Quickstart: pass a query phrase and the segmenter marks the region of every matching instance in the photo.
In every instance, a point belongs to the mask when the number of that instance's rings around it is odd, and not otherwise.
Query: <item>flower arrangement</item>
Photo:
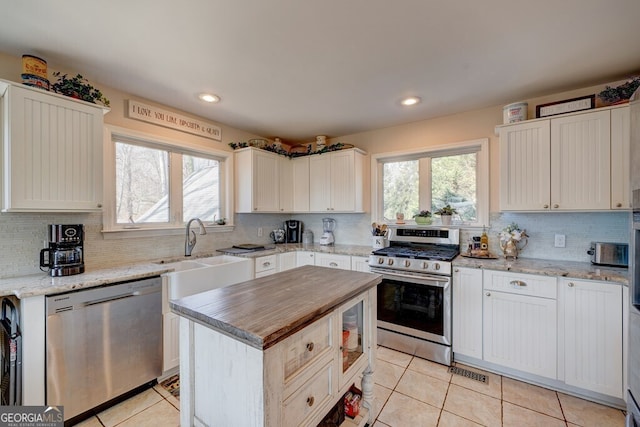
[[[54,72],[52,75],[58,79],[50,88],[55,92],[67,96],[93,103],[100,103],[109,108],[110,103],[108,99],[104,96],[100,90],[92,86],[82,75],[78,74],[74,77],[68,77],[67,74],[62,74],[59,72]]]
[[[418,214],[414,215],[414,219],[416,217],[428,217],[426,218],[432,217],[432,213],[430,211],[426,210],[421,210]]]
[[[616,87],[606,86],[598,95],[605,105],[609,105],[629,100],[638,87],[640,87],[640,77],[633,77],[633,78],[622,84]]]
[[[526,230],[521,230],[517,223],[512,223],[505,228],[499,233],[500,241],[504,242],[512,239],[515,241],[519,241],[525,238],[528,238],[528,235],[526,234]]]
[[[450,206],[450,204],[448,204],[443,207],[435,211],[436,216],[437,215],[452,215],[457,213],[457,212],[456,208]]]

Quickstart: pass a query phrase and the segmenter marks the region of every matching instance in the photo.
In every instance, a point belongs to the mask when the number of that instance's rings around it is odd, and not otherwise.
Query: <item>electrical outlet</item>
[[[257,232],[258,237],[262,237],[263,235],[263,229],[262,227],[258,227]]]
[[[563,234],[555,234],[555,237],[554,246],[560,248],[564,248],[565,246],[565,240],[566,236]]]

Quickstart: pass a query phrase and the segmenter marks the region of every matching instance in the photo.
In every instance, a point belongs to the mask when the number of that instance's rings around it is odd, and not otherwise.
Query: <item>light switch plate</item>
[[[554,246],[559,248],[563,248],[566,246],[566,242],[565,240],[566,236],[563,234],[555,234],[555,237]]]

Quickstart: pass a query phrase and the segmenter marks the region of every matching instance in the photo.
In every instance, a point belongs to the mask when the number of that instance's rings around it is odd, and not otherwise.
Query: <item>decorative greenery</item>
[[[414,219],[416,217],[428,217],[426,218],[432,217],[432,213],[430,211],[426,210],[421,210],[418,214],[414,215]]]
[[[629,100],[630,98],[640,85],[640,77],[634,77],[634,78],[614,88],[610,86],[606,86],[604,90],[599,93],[598,96],[604,103],[611,104],[618,102],[623,101]]]
[[[322,149],[314,151],[313,152],[311,143],[306,146],[304,151],[288,151],[278,144],[272,144],[261,147],[255,147],[268,151],[273,152],[277,154],[286,156],[291,158],[305,156],[315,154],[320,154],[328,152],[341,150],[347,148],[353,148],[353,146],[341,143],[337,143],[323,147]],[[228,144],[233,150],[243,148],[252,147],[253,145],[247,142],[232,142]]]
[[[501,241],[506,241],[510,239],[517,241],[519,241],[524,238],[527,238],[526,230],[521,230],[517,223],[512,223],[506,227],[500,232],[499,236]]]
[[[435,211],[436,216],[437,215],[452,215],[457,213],[457,212],[456,208],[450,206],[450,204],[448,204],[443,207]]]
[[[59,72],[54,72],[52,75],[58,79],[51,87],[54,92],[67,96],[93,103],[100,103],[107,107],[110,105],[109,100],[104,96],[100,90],[92,86],[82,75],[78,74],[74,77],[69,78],[67,74],[62,74]]]

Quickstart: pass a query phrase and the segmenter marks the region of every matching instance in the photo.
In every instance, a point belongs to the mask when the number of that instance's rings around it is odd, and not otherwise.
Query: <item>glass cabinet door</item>
[[[366,321],[364,300],[360,299],[352,304],[350,303],[345,305],[340,317],[341,323],[342,341],[340,346],[342,353],[342,373],[346,372],[359,361],[364,358],[364,349],[367,347],[365,329]]]

